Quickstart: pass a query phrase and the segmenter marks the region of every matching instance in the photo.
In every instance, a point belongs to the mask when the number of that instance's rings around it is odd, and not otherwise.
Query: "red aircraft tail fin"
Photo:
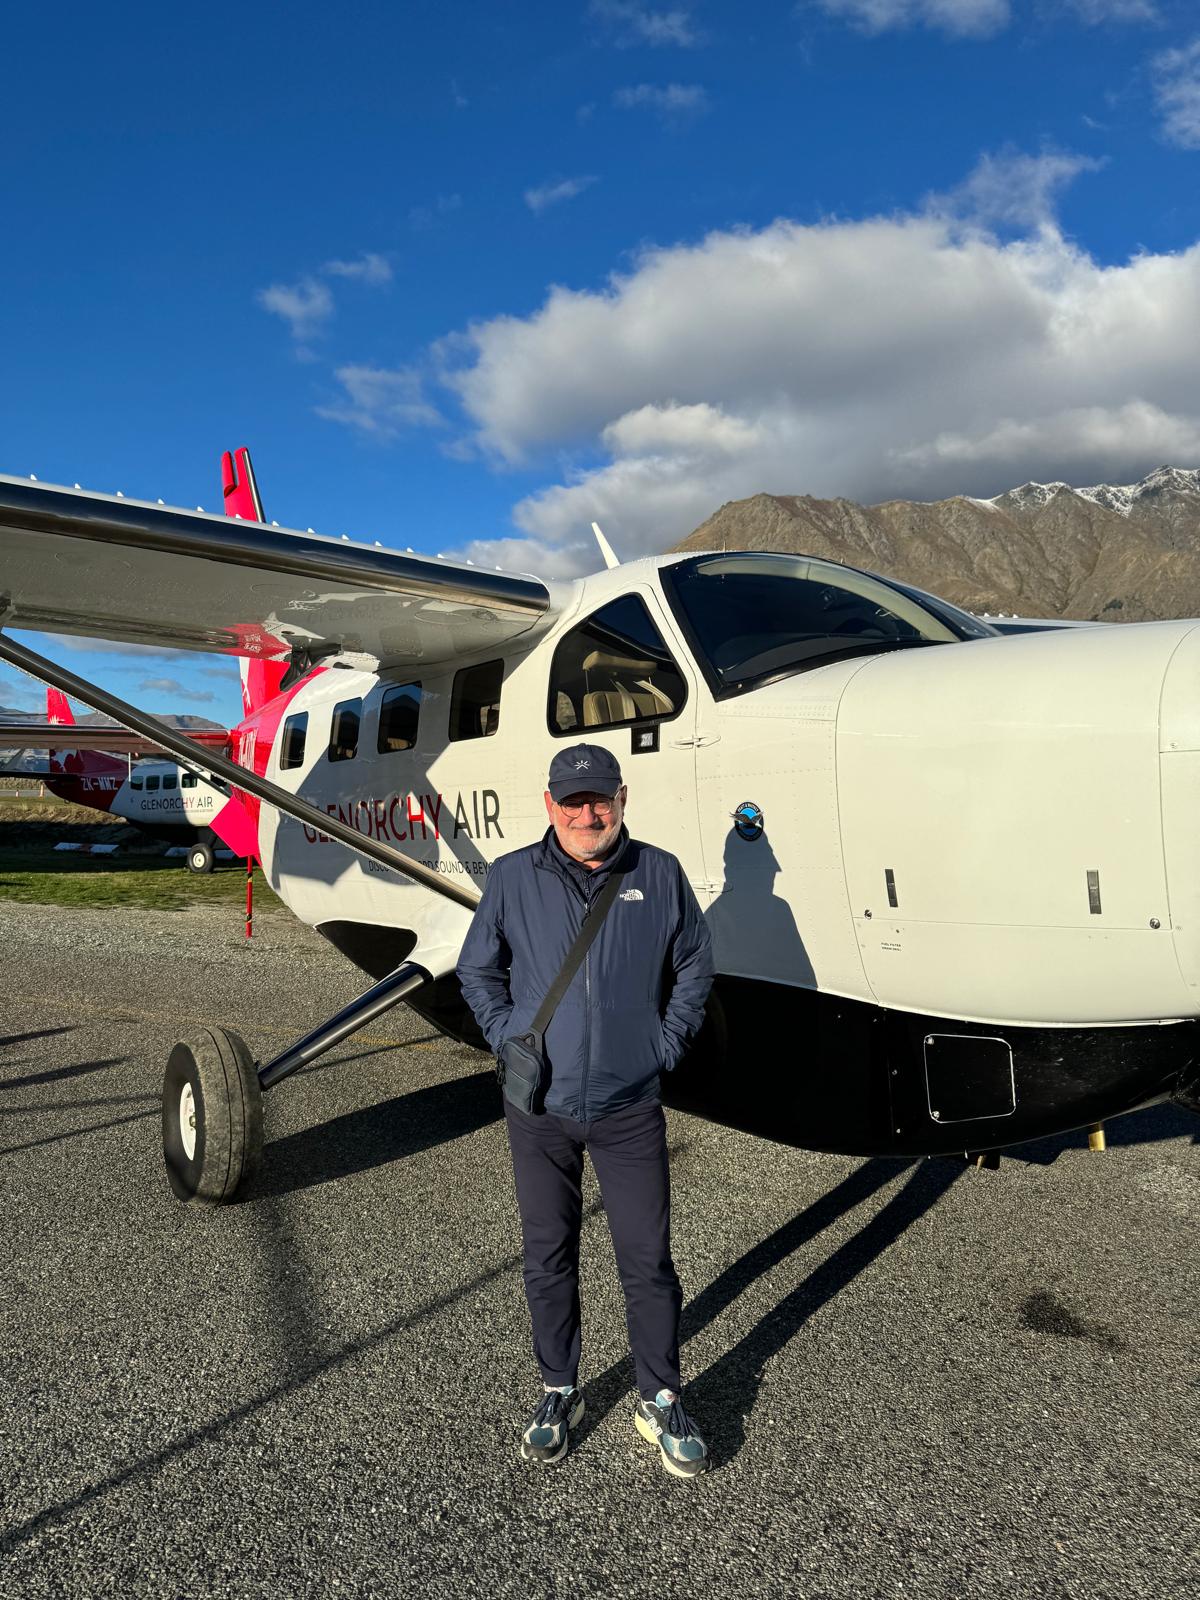
[[[223,453],[221,465],[226,514],[243,520],[263,522],[265,518],[248,449],[240,446],[234,453]]]
[[[66,799],[82,800],[79,785],[83,779],[120,777],[127,769],[126,761],[105,753],[72,749],[68,741],[58,747],[48,749],[49,774],[46,786]],[[66,728],[76,727],[76,719],[64,692],[47,687],[47,723]],[[87,799],[81,801],[103,811],[110,808],[113,790],[95,791],[108,795],[107,801]],[[67,787],[57,787],[52,778],[61,778]]]
[[[75,726],[75,719],[70,707],[67,697],[62,691],[47,687],[47,719],[50,724]]]
[[[265,516],[249,451],[246,447],[239,447],[233,452],[224,452],[221,459],[222,481],[226,515],[244,520],[264,522]],[[239,661],[244,715],[248,718],[278,694],[280,683],[287,670],[287,662],[250,660],[243,658]]]

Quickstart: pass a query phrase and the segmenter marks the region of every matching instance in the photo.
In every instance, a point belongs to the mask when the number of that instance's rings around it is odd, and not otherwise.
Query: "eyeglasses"
[[[578,818],[586,806],[590,805],[593,814],[598,818],[607,818],[612,814],[616,801],[616,797],[577,802],[556,802],[560,810],[570,819]]]

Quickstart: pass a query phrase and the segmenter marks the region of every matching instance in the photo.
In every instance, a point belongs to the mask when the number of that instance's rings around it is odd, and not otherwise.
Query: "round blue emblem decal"
[[[764,830],[763,814],[759,806],[753,802],[747,801],[739,804],[733,815],[735,831],[741,839],[749,841],[757,840],[762,834]]]

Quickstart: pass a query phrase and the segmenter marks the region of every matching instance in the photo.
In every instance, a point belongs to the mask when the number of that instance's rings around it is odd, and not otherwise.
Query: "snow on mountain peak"
[[[1155,469],[1136,484],[1126,485],[1099,485],[1080,488],[1076,492],[1083,497],[1127,516],[1138,501],[1146,497],[1167,492],[1200,495],[1200,470],[1174,468],[1168,464]]]

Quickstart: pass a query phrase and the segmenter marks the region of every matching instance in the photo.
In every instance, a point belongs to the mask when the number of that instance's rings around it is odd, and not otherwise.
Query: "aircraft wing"
[[[213,515],[0,476],[0,627],[27,629],[162,647],[253,657],[280,656],[292,652],[360,654],[384,666],[443,661],[501,646],[551,620],[566,596],[531,578]],[[83,749],[79,728],[70,729],[70,745]],[[94,748],[125,748],[99,742]]]
[[[0,722],[0,750],[43,749],[98,751],[137,758],[145,756],[170,756],[164,747],[121,727],[53,723],[46,721]],[[226,754],[230,748],[230,734],[224,729],[182,729],[191,740],[205,748]]]

